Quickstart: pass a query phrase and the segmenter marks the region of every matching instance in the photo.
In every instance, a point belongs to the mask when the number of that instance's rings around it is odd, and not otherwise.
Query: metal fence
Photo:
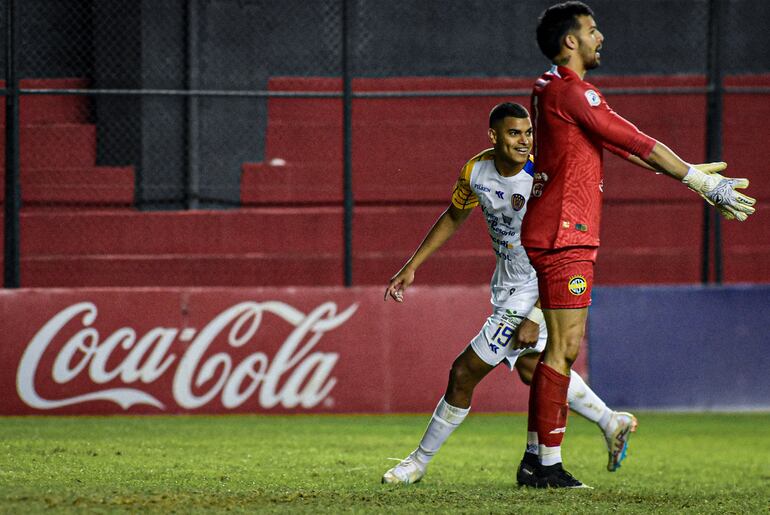
[[[194,261],[202,248],[191,244],[201,226],[167,227],[164,216],[171,212],[210,210],[224,213],[245,208],[339,207],[343,213],[340,284],[354,285],[354,216],[358,205],[442,204],[438,194],[408,199],[357,193],[354,183],[369,177],[354,166],[378,145],[377,156],[399,153],[399,141],[369,141],[366,124],[353,122],[361,100],[379,101],[372,112],[383,125],[403,123],[402,99],[424,100],[427,117],[451,108],[442,103],[431,109],[429,100],[456,101],[477,97],[487,106],[507,97],[526,98],[528,89],[506,85],[505,77],[532,79],[547,66],[532,38],[537,17],[552,1],[466,0],[376,2],[372,0],[135,0],[6,0],[3,4],[5,94],[5,287],[123,285],[142,286],[160,284],[152,274],[131,276],[135,267],[174,266],[175,253]],[[697,159],[722,159],[724,94],[744,95],[767,104],[767,85],[729,86],[726,76],[770,74],[770,58],[756,50],[767,48],[768,3],[761,0],[628,1],[620,11],[610,0],[590,1],[607,40],[602,77],[694,76],[694,82],[605,88],[614,98],[629,95],[696,95],[704,104],[703,118],[682,123],[702,125]],[[710,211],[704,211],[700,279],[721,281],[721,228]],[[238,247],[223,241],[221,253],[263,257],[260,243]],[[275,184],[245,182],[251,168],[266,176],[265,169],[282,170]],[[458,162],[443,159],[444,149],[432,149],[435,165],[456,170]],[[134,255],[126,250],[131,244],[160,238]],[[183,281],[192,284],[218,284],[215,278],[197,283],[195,267]],[[307,167],[284,163],[289,152]]]

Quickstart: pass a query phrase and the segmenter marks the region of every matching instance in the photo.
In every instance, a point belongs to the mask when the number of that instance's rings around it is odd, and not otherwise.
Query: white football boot
[[[604,433],[609,455],[607,470],[613,472],[619,468],[626,455],[630,434],[636,431],[638,424],[636,417],[630,413],[626,412],[613,412],[609,423],[607,429]]]
[[[419,482],[425,474],[427,465],[419,461],[415,455],[415,450],[398,464],[386,472],[382,478],[382,483],[395,484],[410,484]]]

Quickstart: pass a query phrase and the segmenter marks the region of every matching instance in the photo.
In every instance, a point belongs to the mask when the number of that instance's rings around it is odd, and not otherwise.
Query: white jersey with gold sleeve
[[[454,189],[452,200],[454,207],[461,209],[471,209],[479,205],[485,216],[492,247],[496,257],[496,267],[491,282],[491,301],[494,306],[514,310],[526,316],[538,296],[536,273],[530,263],[520,240],[521,225],[533,183],[534,163],[531,157],[519,173],[510,177],[504,177],[497,171],[494,161],[494,149],[488,149],[473,157],[463,168]]]

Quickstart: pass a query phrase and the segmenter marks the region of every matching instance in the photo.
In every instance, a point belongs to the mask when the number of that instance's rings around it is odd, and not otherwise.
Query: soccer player
[[[537,168],[527,214],[523,223],[521,241],[538,275],[539,297],[548,333],[547,345],[533,376],[530,393],[528,430],[538,433],[540,466],[536,470],[535,487],[582,487],[582,483],[563,469],[560,446],[567,426],[567,397],[571,382],[570,368],[578,354],[591,301],[594,265],[598,247],[602,187],[602,152],[605,148],[643,167],[663,173],[681,181],[717,208],[725,218],[743,221],[753,212],[755,200],[735,190],[748,186],[748,180],[725,178],[717,173],[726,167],[725,162],[691,166],[662,143],[643,133],[611,109],[597,88],[583,80],[586,72],[599,66],[604,37],[598,29],[591,9],[581,2],[571,1],[552,6],[541,15],[536,31],[538,45],[553,66],[535,82],[531,100],[535,137],[534,156]]]
[[[405,291],[414,282],[416,269],[452,236],[467,218],[475,206],[480,205],[486,220],[497,264],[491,282],[493,312],[478,334],[452,364],[446,393],[441,399],[417,448],[406,458],[385,473],[382,479],[384,483],[414,483],[422,478],[430,461],[453,431],[462,423],[469,411],[474,387],[503,360],[512,370],[515,366],[521,379],[528,384],[546,340],[546,334],[541,311],[536,305],[538,295],[537,278],[520,243],[520,228],[532,186],[534,166],[530,156],[532,144],[532,128],[528,111],[519,104],[503,103],[494,107],[490,113],[488,135],[494,147],[478,154],[465,165],[455,186],[450,205],[434,224],[414,254],[390,281],[384,295],[402,303]],[[569,391],[570,407],[598,424],[605,436],[609,452],[608,470],[615,471],[623,458],[629,432],[635,430],[636,420],[631,414],[613,411],[589,388],[578,374],[573,372],[570,379]],[[527,446],[517,477],[523,484],[529,481],[537,464],[537,442],[535,433],[528,433]]]

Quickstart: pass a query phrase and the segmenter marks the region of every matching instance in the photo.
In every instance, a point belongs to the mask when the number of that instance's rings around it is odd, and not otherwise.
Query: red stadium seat
[[[339,98],[273,98],[269,99],[264,162],[242,164],[241,209],[225,211],[139,212],[130,209],[134,193],[134,168],[97,166],[95,129],[88,118],[89,106],[84,96],[27,96],[22,99],[21,170],[24,211],[21,218],[23,286],[175,286],[340,285],[343,281],[342,103]],[[353,86],[356,93],[452,90],[496,90],[487,96],[376,98],[360,96],[353,103],[353,186],[356,206],[353,221],[353,284],[382,286],[402,265],[449,202],[451,188],[464,161],[487,146],[486,113],[493,104],[508,99],[528,104],[527,95],[511,97],[498,92],[529,90],[530,79],[490,78],[426,78],[355,79]],[[700,282],[702,201],[669,178],[650,174],[608,154],[605,163],[605,204],[602,226],[602,247],[597,264],[597,284]],[[770,106],[751,94],[727,93],[725,97],[724,155],[731,172],[752,179],[751,194],[760,200],[758,213],[744,223],[727,222],[722,225],[725,281],[730,282],[770,282],[770,218],[763,199],[770,197],[770,182],[762,180],[760,158]],[[704,85],[703,77],[597,77],[593,79],[618,112],[633,120],[642,130],[672,145],[687,161],[702,161],[705,155],[705,98],[691,93],[660,95],[615,95],[612,88]],[[482,217],[475,213],[460,232],[419,270],[420,284],[476,284],[488,282],[494,263]],[[271,78],[270,90],[338,92],[342,83],[334,78]],[[40,79],[23,87],[88,87],[78,79]],[[768,86],[770,76],[727,78],[727,86]],[[657,114],[662,109],[668,113],[664,121]]]
[[[51,208],[66,207],[80,209],[96,207],[131,207],[134,202],[134,167],[105,167],[96,165],[96,127],[89,119],[91,110],[89,97],[83,95],[27,94],[20,97],[20,180],[24,208]],[[89,86],[88,80],[76,78],[56,78],[52,79],[25,79],[20,81],[20,87],[26,89],[83,89]],[[0,176],[4,181],[5,165],[5,132],[0,133]],[[5,103],[0,103],[0,120],[5,124]],[[0,202],[4,201],[5,192],[2,187]]]

